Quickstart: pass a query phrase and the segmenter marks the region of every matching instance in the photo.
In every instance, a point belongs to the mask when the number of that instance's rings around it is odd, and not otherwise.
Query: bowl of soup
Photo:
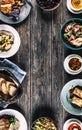
[[[82,10],[82,0],[70,0],[70,5],[72,10],[77,11],[78,11]]]

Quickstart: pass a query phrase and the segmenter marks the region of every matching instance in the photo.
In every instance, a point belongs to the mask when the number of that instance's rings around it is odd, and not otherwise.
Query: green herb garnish
[[[74,4],[79,5],[80,3],[80,1],[76,1],[75,3],[74,1]]]
[[[15,117],[11,117],[10,120],[10,124],[11,122],[14,126],[16,123],[16,118]]]
[[[6,37],[2,37],[1,42],[4,43],[5,43]]]

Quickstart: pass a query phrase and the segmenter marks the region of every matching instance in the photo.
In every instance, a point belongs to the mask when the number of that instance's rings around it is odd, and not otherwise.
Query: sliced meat
[[[8,130],[10,126],[10,124],[9,120],[5,119],[6,118],[1,118],[0,121],[0,130]]]
[[[69,42],[73,40],[75,40],[75,36],[73,35],[72,34],[68,40]]]
[[[73,30],[75,33],[79,31],[80,29],[80,25],[75,25]]]
[[[73,27],[71,25],[67,25],[65,29],[65,32],[67,32]]]

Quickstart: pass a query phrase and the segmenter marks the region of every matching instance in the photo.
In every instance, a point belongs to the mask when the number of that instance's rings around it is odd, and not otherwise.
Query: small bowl
[[[12,81],[17,87],[17,91],[15,95],[11,97],[12,96],[6,96],[4,93],[3,95],[0,91],[0,107],[6,108],[4,107],[6,107],[10,104],[12,104],[16,102],[21,96],[23,92],[22,86],[21,85],[14,75],[13,76],[12,71],[11,73],[8,69],[4,68],[0,68],[0,77],[3,78],[8,81]]]
[[[82,8],[78,9],[74,8],[71,3],[71,0],[69,0],[69,3],[70,7],[72,10],[77,12],[82,10]]]
[[[81,130],[82,129],[81,122],[80,120],[74,118],[70,118],[72,119],[69,119],[64,123],[63,130],[68,130],[68,128],[71,124],[75,123],[80,126]]]
[[[47,120],[50,122],[52,122],[54,126],[54,130],[57,130],[56,126],[53,120],[47,117],[41,117],[37,119],[33,122],[31,129],[31,130],[35,130],[35,128],[34,128],[37,121],[46,119]],[[47,129],[47,128],[46,127],[46,129]]]
[[[62,1],[62,0],[58,0],[58,2],[53,7],[47,8],[47,7],[42,5],[43,3],[41,3],[41,2],[46,2],[45,0],[43,1],[42,0],[36,0],[38,6],[39,6],[41,9],[45,11],[52,11],[58,8]],[[53,0],[52,1],[50,0],[52,2]],[[40,1],[40,4],[39,1]],[[48,1],[49,2],[49,0]],[[56,0],[57,1],[57,0]],[[41,4],[41,5],[40,5]]]
[[[82,45],[78,47],[75,46],[70,44],[64,37],[64,32],[65,28],[69,23],[74,22],[82,24],[82,19],[78,18],[72,18],[70,19],[64,23],[61,29],[61,35],[60,33],[61,37],[62,43],[68,48],[72,50],[81,50],[82,49]]]
[[[82,72],[82,57],[78,56],[80,55],[74,54],[70,54],[72,55],[68,55],[65,59],[63,64],[64,66],[65,71],[70,74],[73,75],[80,74],[78,73]],[[72,68],[70,66],[69,63],[71,60],[72,59],[74,58],[77,58],[81,64],[80,68],[77,70],[70,69]]]

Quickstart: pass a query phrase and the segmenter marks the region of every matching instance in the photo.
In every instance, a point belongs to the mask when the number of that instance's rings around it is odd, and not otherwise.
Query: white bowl
[[[68,130],[68,128],[72,123],[77,123],[79,126],[82,127],[82,125],[81,125],[81,121],[77,119],[73,118],[69,119],[64,123],[63,130]],[[81,128],[82,129],[82,128]]]
[[[80,69],[76,70],[72,70],[69,66],[69,61],[73,58],[78,58],[81,63],[82,63],[82,61],[82,57],[76,54],[70,54],[72,55],[68,55],[65,59],[63,64],[64,66],[65,71],[70,74],[73,75],[80,74],[78,73],[82,72],[82,64],[81,65]]]
[[[19,120],[20,124],[19,130],[27,130],[27,124],[26,120],[22,114],[16,110],[12,109],[5,109],[0,111],[0,116],[5,115],[13,115],[14,116]]]
[[[69,5],[72,10],[77,12],[82,10],[82,8],[78,9],[74,8],[71,3],[71,0],[69,0]]]

